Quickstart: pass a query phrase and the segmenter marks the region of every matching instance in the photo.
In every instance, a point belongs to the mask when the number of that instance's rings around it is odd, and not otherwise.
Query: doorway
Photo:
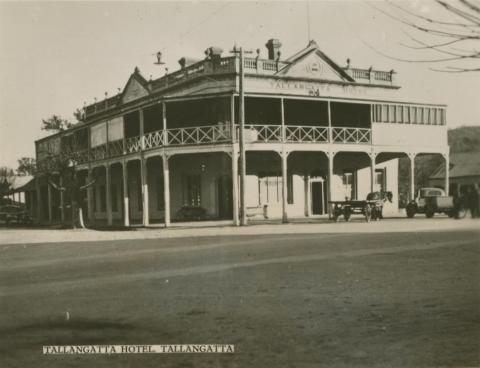
[[[311,204],[311,215],[315,216],[316,215],[322,215],[326,213],[325,202],[325,184],[323,179],[316,179],[310,182]]]
[[[232,189],[232,177],[225,175],[218,177],[217,181],[218,205],[218,215],[220,219],[232,219],[233,217]]]

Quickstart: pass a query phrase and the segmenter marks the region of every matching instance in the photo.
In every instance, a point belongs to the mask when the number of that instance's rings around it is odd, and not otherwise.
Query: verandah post
[[[106,206],[107,218],[107,222],[108,226],[113,224],[112,209],[111,190],[111,181],[110,164],[106,164],[105,167],[106,188]]]
[[[415,197],[415,158],[416,154],[414,153],[410,153],[408,154],[410,161],[410,192],[410,201],[413,201]]]
[[[282,172],[282,222],[284,223],[288,222],[287,207],[287,196],[288,192],[287,183],[287,178],[288,174],[287,169],[288,154],[287,154],[285,145],[286,143],[286,129],[285,125],[284,104],[284,99],[282,98],[280,99],[281,115],[281,120],[282,142],[281,162]]]
[[[230,116],[231,124],[232,152],[231,151],[232,168],[232,191],[233,223],[235,226],[239,226],[239,214],[238,183],[238,150],[236,140],[235,114],[235,96],[233,93],[230,100],[230,106],[231,118]]]
[[[164,196],[164,223],[165,227],[169,227],[171,222],[170,217],[170,191],[169,168],[169,159],[166,153],[165,148],[168,144],[167,120],[167,116],[166,111],[167,106],[165,102],[162,102],[162,116],[163,138],[163,143],[162,166],[163,170]]]
[[[124,160],[123,160],[122,164],[123,176],[122,174],[123,184],[123,223],[125,227],[129,227],[130,226],[129,215],[129,206],[128,185],[128,161]]]
[[[374,192],[375,182],[375,171],[376,157],[376,153],[373,152],[369,154],[370,158],[370,192]]]
[[[329,151],[328,153],[327,151],[328,163],[328,190],[327,194],[328,196],[327,200],[328,202],[332,201],[333,195],[333,186],[334,160],[335,152]],[[329,202],[328,205],[328,212],[330,219],[332,216],[332,206]]]

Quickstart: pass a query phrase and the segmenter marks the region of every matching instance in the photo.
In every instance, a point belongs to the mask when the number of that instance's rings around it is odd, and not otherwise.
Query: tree
[[[82,122],[86,121],[85,120],[85,113],[84,109],[79,109],[78,107],[73,113],[73,114],[77,121]]]
[[[434,2],[440,11],[438,16],[433,17],[421,14],[395,2],[389,1],[389,11],[384,10],[372,5],[377,10],[406,27],[408,31],[404,32],[413,44],[400,44],[422,55],[421,59],[411,59],[399,58],[376,51],[386,57],[399,61],[411,63],[428,63],[440,65],[429,69],[436,71],[453,73],[480,72],[480,4],[474,0],[458,0],[454,1],[436,0]]]
[[[82,192],[95,183],[95,179],[88,178],[86,183],[82,182],[77,173],[76,167],[80,161],[81,152],[84,151],[87,137],[79,131],[66,133],[59,138],[60,142],[59,146],[54,144],[46,146],[46,150],[42,155],[42,159],[40,163],[39,168],[46,177],[48,182],[54,189],[64,193],[70,199],[71,217],[71,224],[74,229],[77,225],[84,228],[83,214],[82,209],[79,205],[82,196]],[[55,181],[56,177],[60,180]]]
[[[34,175],[36,171],[36,161],[34,158],[28,157],[23,157],[16,161],[18,162],[17,175],[22,176],[30,175]]]
[[[14,170],[8,167],[4,166],[0,167],[0,197],[2,197],[10,190],[15,174]]]
[[[50,118],[46,119],[42,119],[42,124],[41,129],[43,130],[57,132],[65,131],[73,126],[74,125],[67,120],[62,118],[58,115],[53,114]]]

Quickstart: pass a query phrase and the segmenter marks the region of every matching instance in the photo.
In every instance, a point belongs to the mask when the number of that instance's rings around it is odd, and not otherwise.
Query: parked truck
[[[437,213],[444,213],[451,217],[458,217],[458,207],[453,197],[446,195],[443,189],[435,188],[420,188],[415,199],[408,204],[406,208],[407,217],[412,218],[418,213],[424,213],[429,218],[433,217]]]

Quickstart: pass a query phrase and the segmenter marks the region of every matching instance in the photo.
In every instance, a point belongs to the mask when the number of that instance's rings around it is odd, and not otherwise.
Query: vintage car
[[[5,205],[0,207],[0,223],[5,223],[8,227],[11,223],[22,224],[32,224],[32,219],[25,209],[20,206],[11,204],[9,205]]]
[[[446,195],[443,189],[437,188],[420,188],[414,200],[407,204],[406,211],[407,217],[412,218],[418,213],[424,213],[429,218],[433,217],[435,213],[444,213],[453,218],[456,214],[456,205],[453,197]]]

